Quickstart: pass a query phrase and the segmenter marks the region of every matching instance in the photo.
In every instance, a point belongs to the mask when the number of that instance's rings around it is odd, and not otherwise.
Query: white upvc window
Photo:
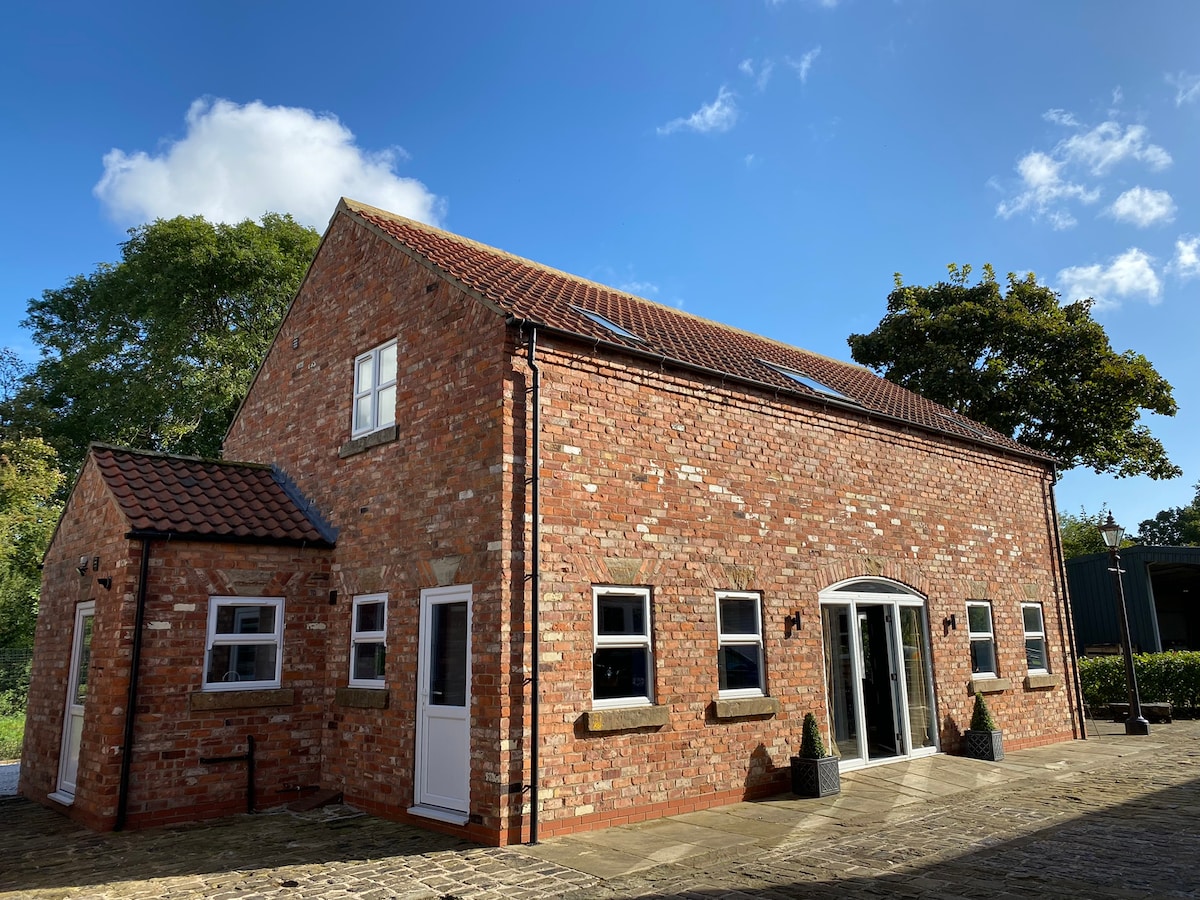
[[[395,423],[397,375],[397,341],[394,339],[358,356],[355,361],[352,435],[357,437],[382,429]]]
[[[211,691],[279,688],[281,681],[283,614],[283,598],[210,597],[203,689]]]
[[[1027,669],[1030,674],[1048,674],[1048,661],[1044,623],[1043,610],[1041,603],[1030,602],[1021,604],[1022,612]]]
[[[650,589],[646,588],[593,587],[594,624],[593,685],[593,708],[611,708],[649,706],[653,703],[653,659],[651,633]]]
[[[726,591],[717,593],[718,665],[719,697],[732,698],[763,696],[765,692],[761,614],[761,596],[755,593]]]
[[[353,597],[349,678],[349,685],[354,687],[385,688],[386,621],[387,593],[377,593]]]
[[[972,675],[980,677],[997,677],[996,651],[991,603],[987,601],[967,601],[967,615]]]

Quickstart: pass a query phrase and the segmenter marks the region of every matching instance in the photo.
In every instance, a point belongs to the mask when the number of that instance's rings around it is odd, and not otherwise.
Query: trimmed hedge
[[[1200,651],[1171,651],[1157,654],[1134,654],[1134,664],[1140,695],[1143,702],[1170,702],[1175,711],[1196,710],[1200,705]],[[1079,658],[1079,670],[1084,700],[1093,711],[1110,703],[1128,702],[1123,656],[1110,656],[1084,657]]]

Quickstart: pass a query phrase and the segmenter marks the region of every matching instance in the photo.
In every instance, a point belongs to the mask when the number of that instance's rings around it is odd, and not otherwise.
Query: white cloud
[[[1068,302],[1089,297],[1094,299],[1097,309],[1115,308],[1121,300],[1142,297],[1153,305],[1159,303],[1162,287],[1161,281],[1153,266],[1154,258],[1138,248],[1130,248],[1104,265],[1099,264],[1071,267],[1061,270],[1057,276],[1060,295]]]
[[[1169,267],[1172,272],[1182,278],[1186,279],[1200,276],[1200,236],[1192,235],[1182,235],[1176,240],[1175,249],[1175,255]]]
[[[710,104],[702,105],[698,111],[689,116],[677,118],[656,129],[658,134],[665,135],[684,129],[688,129],[699,133],[722,132],[730,130],[736,123],[738,112],[735,94],[722,85],[716,99]]]
[[[618,285],[618,289],[624,292],[639,296],[646,298],[653,297],[659,293],[659,288],[655,283],[634,280]]]
[[[1074,127],[1080,124],[1070,112],[1060,109],[1051,109],[1043,113],[1043,119],[1050,122],[1060,125]]]
[[[1130,125],[1123,130],[1117,122],[1107,120],[1085,134],[1075,135],[1062,141],[1057,149],[1063,158],[1089,167],[1092,175],[1102,176],[1118,163],[1131,159],[1146,163],[1153,170],[1160,170],[1170,165],[1172,161],[1171,156],[1161,146],[1147,143],[1148,130],[1143,125]]]
[[[1074,217],[1066,210],[1060,207],[1063,202],[1073,200],[1086,204],[1094,203],[1099,197],[1099,190],[1064,180],[1061,173],[1063,164],[1045,153],[1031,152],[1017,162],[1017,170],[1022,182],[1023,190],[1010,200],[1002,201],[997,208],[997,214],[1004,218],[1009,218],[1017,213],[1029,212],[1036,218],[1044,218],[1057,230],[1063,230],[1076,224]]]
[[[258,218],[267,211],[289,213],[304,224],[324,228],[340,196],[347,196],[436,225],[445,205],[419,181],[397,175],[393,165],[406,157],[401,149],[370,152],[356,146],[354,136],[335,116],[292,107],[269,106],[257,101],[242,106],[224,99],[196,100],[187,111],[185,136],[166,145],[158,155],[113,149],[103,157],[104,175],[92,191],[116,221],[137,224],[154,218],[199,214],[212,221],[231,222]]]
[[[1123,100],[1123,91],[1120,86],[1116,86],[1112,91],[1111,96],[1111,102],[1114,107],[1119,106]]]
[[[806,83],[810,71],[815,61],[819,56],[821,52],[821,46],[818,45],[804,54],[799,61],[788,58],[786,59],[787,63],[795,70],[802,83]]]
[[[1088,130],[1079,132],[1061,140],[1049,151],[1031,151],[1019,159],[1016,167],[1021,179],[1017,194],[997,204],[997,215],[1007,219],[1018,213],[1028,213],[1035,219],[1047,221],[1056,229],[1071,228],[1077,221],[1068,206],[1075,203],[1090,204],[1099,200],[1102,188],[1084,179],[1103,177],[1118,164],[1129,161],[1140,162],[1152,170],[1161,170],[1173,163],[1170,154],[1163,148],[1149,141],[1149,132],[1144,125],[1123,126],[1111,119]],[[1158,221],[1169,221],[1174,212],[1173,200],[1163,192],[1135,189],[1123,195],[1108,209],[1111,215],[1143,226]],[[1083,128],[1071,113],[1060,109],[1051,109],[1043,113],[1043,119],[1065,127]]]
[[[1200,100],[1200,76],[1181,72],[1177,75],[1166,75],[1166,82],[1176,88],[1175,102],[1177,106]]]
[[[1171,222],[1174,218],[1176,207],[1171,195],[1167,191],[1153,190],[1138,186],[1126,191],[1119,196],[1109,208],[1110,214],[1118,220],[1128,222],[1143,228],[1154,224]]]
[[[752,59],[748,58],[739,63],[738,69],[745,75],[755,80],[756,89],[761,92],[765,89],[773,73],[775,63],[769,59],[764,60],[757,73]]]

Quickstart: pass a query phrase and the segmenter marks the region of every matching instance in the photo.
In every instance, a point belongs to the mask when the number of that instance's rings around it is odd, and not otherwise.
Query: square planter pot
[[[790,758],[792,791],[796,795],[806,797],[822,797],[838,794],[840,789],[839,758],[829,756],[819,759],[795,757]]]
[[[1004,759],[1004,753],[1002,741],[1002,731],[976,731],[968,729],[964,734],[964,752],[966,757],[990,761],[998,761]]]

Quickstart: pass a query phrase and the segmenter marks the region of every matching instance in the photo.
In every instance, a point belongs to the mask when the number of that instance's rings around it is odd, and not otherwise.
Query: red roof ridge
[[[800,351],[825,360],[869,372],[868,368],[852,361],[847,361],[818,352],[788,344],[784,341],[701,316],[684,309],[649,299],[622,289],[578,275],[456,233],[348,198],[344,197],[340,200],[348,211],[375,216],[443,238],[447,240],[508,259],[569,281],[592,287],[604,292],[621,296],[657,309],[666,310],[675,315],[687,317],[709,326],[773,344],[789,352]],[[456,277],[416,248],[405,245],[405,249],[417,253],[429,261],[431,265],[458,281]],[[399,239],[389,233],[388,238],[394,242]]]

